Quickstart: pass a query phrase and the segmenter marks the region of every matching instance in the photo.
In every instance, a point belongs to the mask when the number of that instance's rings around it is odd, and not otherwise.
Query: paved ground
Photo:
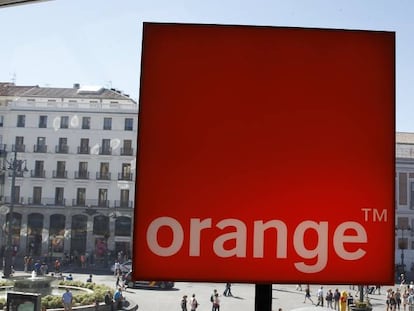
[[[255,295],[255,284],[233,284],[231,289],[234,297],[226,297],[222,296],[226,284],[218,283],[202,283],[176,282],[175,287],[171,290],[165,290],[141,288],[135,289],[127,289],[124,294],[127,299],[132,305],[139,304],[139,311],[168,311],[181,310],[180,306],[181,296],[186,295],[190,296],[195,293],[200,305],[197,311],[211,311],[211,304],[209,299],[213,289],[217,289],[221,296],[221,306],[220,311],[254,311]],[[296,285],[278,284],[274,284],[272,294],[272,310],[276,311],[281,307],[283,311],[294,310],[296,311],[333,310],[314,306],[308,301],[304,304],[304,291],[296,290]],[[94,282],[102,283],[115,288],[116,278],[108,272],[104,271],[98,271],[94,272],[87,269],[84,271],[74,270],[72,274],[75,280],[86,281],[88,275],[92,272]],[[390,287],[383,287],[380,294],[369,295],[375,311],[380,310],[385,310],[385,291]],[[355,290],[350,290],[349,285],[324,285],[325,290],[338,288],[340,291],[345,290],[349,291],[355,296]],[[320,285],[311,285],[312,300],[316,301],[316,292]],[[16,275],[20,275],[25,273],[17,271]],[[67,275],[70,271],[65,272]]]

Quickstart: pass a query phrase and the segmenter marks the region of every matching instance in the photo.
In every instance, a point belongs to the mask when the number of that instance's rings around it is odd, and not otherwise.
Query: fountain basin
[[[42,294],[40,296],[45,296],[52,293],[52,288],[51,283],[57,279],[51,276],[30,276],[32,277],[24,276],[17,276],[10,279],[14,284],[13,287],[13,291],[17,291]]]

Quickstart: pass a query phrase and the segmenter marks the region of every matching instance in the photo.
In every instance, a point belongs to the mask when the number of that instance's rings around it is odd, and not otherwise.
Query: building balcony
[[[118,180],[122,180],[131,181],[133,180],[133,173],[118,173]]]
[[[22,171],[16,171],[15,173],[15,177],[20,178],[26,177],[24,175],[24,173],[26,172]],[[8,176],[11,177],[13,176],[13,172],[10,170],[9,169]]]
[[[12,152],[25,152],[25,144],[15,144],[17,145],[12,145]]]
[[[115,200],[114,205],[115,208],[133,208],[133,201],[127,201],[119,200]]]
[[[23,197],[19,197],[14,199],[16,200],[12,203],[22,205],[24,204],[24,199]],[[11,204],[11,196],[5,196],[4,199],[4,203],[7,204]]]
[[[38,153],[46,153],[47,151],[47,145],[42,145],[36,144],[35,146],[34,144],[33,151],[33,152]]]
[[[7,154],[6,149],[7,145],[5,144],[0,144],[0,156],[6,156]]]
[[[107,147],[105,148],[101,147],[100,149],[99,147],[99,154],[102,155],[112,155],[112,148]]]
[[[111,173],[107,172],[103,173],[104,172],[96,172],[96,179],[99,180],[111,180]]]
[[[37,178],[45,178],[46,174],[45,175],[45,170],[30,170],[30,177]]]
[[[28,200],[28,205],[39,206],[66,206],[65,199],[47,198],[33,198],[29,197]]]
[[[123,156],[132,156],[133,154],[133,148],[120,148],[120,155]]]
[[[75,179],[89,179],[89,172],[87,171],[75,171],[74,174]]]
[[[53,178],[59,178],[66,179],[67,177],[67,171],[65,170],[53,170],[52,175]]]
[[[69,151],[69,146],[67,145],[56,145],[55,148],[55,153],[67,154]]]
[[[77,153],[80,154],[90,154],[90,147],[88,146],[79,146],[77,149]]]
[[[96,207],[109,208],[110,206],[110,201],[108,200],[88,199],[84,200],[85,199],[73,199],[72,202],[72,206],[75,207]]]

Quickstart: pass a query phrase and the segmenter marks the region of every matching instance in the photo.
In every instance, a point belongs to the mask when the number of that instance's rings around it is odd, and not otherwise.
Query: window
[[[13,200],[12,203],[20,203],[20,186],[16,185],[14,188],[14,196],[9,199]]]
[[[124,208],[128,208],[129,206],[129,189],[122,189],[120,193],[120,207]]]
[[[89,154],[89,139],[87,138],[81,138],[80,143],[79,153],[82,154]]]
[[[17,127],[25,127],[25,115],[18,115],[17,118]]]
[[[107,198],[108,190],[106,189],[99,189],[98,201],[98,205],[101,207],[110,207],[108,206],[107,205]]]
[[[121,172],[119,180],[132,180],[131,165],[130,163],[123,163],[122,166],[122,172]]]
[[[39,128],[46,128],[47,126],[47,117],[46,115],[42,115],[40,116],[39,117]]]
[[[104,162],[100,163],[99,179],[103,179],[108,180],[110,179],[109,170],[109,162]]]
[[[101,215],[97,215],[99,216],[94,217],[93,228],[93,234],[98,235],[104,235],[109,233],[109,219],[107,216]]]
[[[67,116],[62,116],[60,120],[60,128],[69,128],[69,117]]]
[[[47,148],[46,143],[46,138],[44,137],[38,137],[37,139],[37,143],[34,151],[37,152],[45,153]]]
[[[16,136],[15,141],[15,149],[12,151],[16,150],[18,152],[23,152],[25,151],[24,138],[23,136]]]
[[[121,149],[121,155],[133,155],[132,142],[132,140],[123,140],[123,147]]]
[[[112,128],[112,118],[104,118],[103,129],[106,130],[111,130]]]
[[[33,188],[33,204],[39,204],[37,205],[41,204],[42,192],[42,187],[36,187],[38,186],[34,187]]]
[[[2,115],[0,115],[0,127],[3,127],[4,120],[4,116]]]
[[[105,155],[109,155],[111,154],[110,139],[103,139],[102,141],[101,154]]]
[[[88,162],[79,162],[79,167],[78,178],[83,178],[81,179],[88,178]]]
[[[86,188],[77,188],[77,192],[76,203],[77,206],[85,206],[86,200]]]
[[[123,216],[119,217],[117,217],[115,221],[115,235],[118,236],[130,236],[131,234],[131,218]]]
[[[125,131],[132,131],[133,129],[133,119],[131,118],[126,118],[125,121]]]
[[[64,205],[64,188],[62,187],[56,187],[55,190],[55,204],[58,205]]]
[[[59,153],[68,153],[68,149],[67,138],[65,137],[60,137],[58,141],[58,145],[56,149],[56,152]]]
[[[82,129],[90,129],[90,117],[83,117],[82,120]]]
[[[44,161],[42,160],[37,160],[35,161],[34,174],[33,173],[32,177],[36,177],[43,178],[45,177],[44,166]]]
[[[59,178],[66,178],[66,169],[65,171],[66,162],[64,161],[57,161],[56,172],[56,177]]]

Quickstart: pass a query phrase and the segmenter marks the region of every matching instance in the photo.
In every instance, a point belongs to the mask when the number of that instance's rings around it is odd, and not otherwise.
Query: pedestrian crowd
[[[199,303],[197,299],[195,294],[192,294],[191,298],[189,300],[187,295],[184,295],[181,300],[180,304],[181,308],[182,311],[196,311],[200,304]],[[215,290],[214,288],[213,292],[210,297],[211,309],[213,311],[220,311],[220,304],[221,306],[220,296],[216,288]],[[231,283],[226,283],[225,288],[223,294],[223,296],[229,297],[233,297],[231,290]]]

